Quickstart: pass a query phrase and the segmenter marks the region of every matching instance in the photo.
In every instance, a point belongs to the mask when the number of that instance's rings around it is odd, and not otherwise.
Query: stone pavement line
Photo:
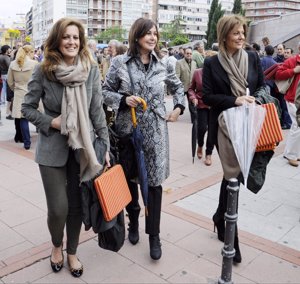
[[[5,266],[0,268],[0,279],[5,276],[22,269],[35,263],[43,259],[49,258],[49,253],[52,247],[52,243],[50,241],[43,244],[27,250],[21,253],[11,257],[10,257],[2,262]],[[85,231],[81,231],[79,243],[80,244],[92,239],[96,236],[91,230],[87,232]]]
[[[34,160],[34,157],[35,153],[24,149],[25,148],[19,147],[15,147],[17,146],[13,144],[16,143],[12,140],[10,141],[0,141],[0,146],[1,148],[9,151],[14,153],[32,160]],[[20,145],[22,144],[17,144]]]
[[[282,245],[252,234],[241,230],[239,230],[239,238],[240,242],[249,246],[260,250],[269,254],[287,261],[296,265],[300,265],[300,252]],[[179,218],[183,220],[197,225],[202,228],[212,231],[213,223],[210,218],[203,216],[180,207],[173,204],[169,204],[164,208],[164,212]]]
[[[182,219],[198,225],[201,227],[211,231],[213,226],[212,222],[210,219],[192,212],[185,210],[174,205],[172,203],[219,182],[222,177],[222,173],[219,173],[212,176],[194,183],[185,186],[170,193],[164,193],[162,211],[178,217]],[[0,267],[0,278],[16,271],[24,268],[38,261],[49,257],[49,251],[52,246],[50,241],[43,244],[25,251],[14,256],[8,258],[1,262]],[[263,239],[245,232],[241,232],[242,242],[251,246],[255,247],[293,263],[298,264],[300,263],[300,257],[299,252]],[[14,153],[25,157],[34,161],[34,153],[30,151],[26,151],[21,147],[17,147],[12,140],[9,141],[0,141],[0,147]],[[91,231],[86,232],[82,231],[80,238],[80,244],[94,238],[96,235]],[[276,155],[281,153],[283,149],[283,145],[282,144],[277,148]]]

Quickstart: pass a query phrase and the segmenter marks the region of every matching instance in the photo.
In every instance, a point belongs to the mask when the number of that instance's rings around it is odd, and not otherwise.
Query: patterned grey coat
[[[120,135],[125,135],[132,132],[132,126],[130,108],[119,108],[122,97],[133,93],[131,89],[130,79],[127,67],[131,68],[132,77],[134,86],[134,95],[141,97],[147,102],[148,109],[143,113],[141,105],[136,108],[137,120],[144,138],[143,147],[147,169],[149,186],[159,186],[169,175],[169,144],[168,131],[166,118],[166,110],[164,102],[165,84],[172,95],[174,106],[179,104],[184,106],[185,100],[183,86],[179,79],[176,77],[175,70],[165,59],[160,59],[155,52],[152,52],[148,69],[146,70],[140,58],[134,58],[126,54],[115,57],[107,74],[103,89],[104,103],[118,111],[116,122],[116,132]]]

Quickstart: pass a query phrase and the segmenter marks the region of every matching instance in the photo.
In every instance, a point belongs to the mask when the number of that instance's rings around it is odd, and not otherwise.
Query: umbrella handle
[[[135,129],[137,125],[136,113],[135,110],[135,107],[131,107],[131,114],[133,126]],[[146,111],[147,107],[147,104],[145,100],[141,98],[139,98],[140,102],[141,103],[143,107],[143,111]]]

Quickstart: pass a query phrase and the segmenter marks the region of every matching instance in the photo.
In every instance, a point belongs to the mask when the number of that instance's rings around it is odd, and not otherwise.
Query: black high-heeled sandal
[[[218,239],[222,242],[224,242],[225,230],[225,223],[224,219],[220,217],[217,213],[215,213],[212,218],[212,219],[214,223],[214,233],[216,228],[217,228],[217,233]]]
[[[61,249],[62,260],[58,262],[53,262],[51,259],[53,251],[53,248],[52,250],[50,258],[50,264],[53,271],[53,272],[57,273],[58,272],[62,269],[64,263],[63,248],[62,246]]]
[[[68,256],[67,259],[69,267],[70,272],[72,276],[76,278],[80,277],[83,273],[83,266],[82,263],[80,268],[75,268],[71,267]],[[78,261],[80,262],[79,258]]]

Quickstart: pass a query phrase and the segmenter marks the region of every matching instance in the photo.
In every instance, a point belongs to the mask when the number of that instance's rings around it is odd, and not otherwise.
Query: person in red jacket
[[[206,145],[206,149],[205,153],[206,157],[204,163],[209,167],[212,163],[211,157],[214,146],[214,144],[211,140],[208,130],[209,111],[209,107],[203,103],[202,96],[202,76],[203,68],[198,68],[200,69],[196,69],[193,75],[191,84],[188,90],[188,97],[189,101],[193,103],[197,108],[197,121],[198,129],[197,141],[198,143],[197,156],[200,160],[203,154],[204,138],[206,132],[207,132]],[[216,54],[216,52],[210,51],[211,53],[207,52],[206,57],[211,56]]]
[[[292,120],[292,124],[289,133],[286,143],[286,145],[284,153],[284,157],[288,160],[289,164],[296,167],[299,165],[300,155],[300,129],[297,124],[296,117],[296,107],[294,102],[295,100],[296,89],[300,78],[300,54],[289,58],[280,65],[276,73],[275,78],[277,80],[286,80],[290,78],[294,77],[293,81],[285,95],[285,101],[286,99],[289,114]],[[300,41],[298,45],[300,53]]]

